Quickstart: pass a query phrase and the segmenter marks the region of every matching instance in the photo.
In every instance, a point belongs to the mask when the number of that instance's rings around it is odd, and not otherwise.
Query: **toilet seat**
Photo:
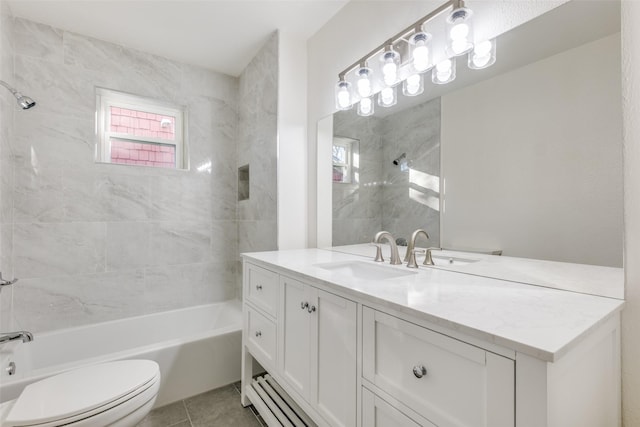
[[[125,360],[80,368],[57,375],[27,386],[13,405],[5,421],[8,426],[52,427],[64,425],[80,426],[101,425],[106,426],[136,410],[155,399],[160,385],[160,372],[156,362],[147,360]]]

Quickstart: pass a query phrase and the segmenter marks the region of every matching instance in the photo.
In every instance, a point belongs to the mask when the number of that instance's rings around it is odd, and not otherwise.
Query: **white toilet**
[[[154,404],[160,385],[160,373],[158,363],[148,360],[125,360],[84,367],[53,376],[27,386],[17,399],[3,404],[0,408],[0,427],[56,427],[60,426],[79,427],[133,427],[146,416]]]

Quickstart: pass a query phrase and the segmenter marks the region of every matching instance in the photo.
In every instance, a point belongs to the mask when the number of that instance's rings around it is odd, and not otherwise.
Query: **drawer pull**
[[[261,331],[256,331],[255,334],[255,336],[259,338],[259,336],[260,338],[262,334]],[[415,369],[414,367],[414,371],[415,373]]]
[[[261,285],[256,285],[256,290],[260,291],[261,290],[263,289],[263,286]]]
[[[312,305],[313,306],[309,306],[307,310],[309,314],[310,313],[314,312],[316,311],[316,307]]]
[[[307,302],[301,302],[301,309],[303,310],[309,307],[309,303]]]
[[[425,367],[421,365],[419,366],[414,366],[413,369],[413,373],[415,377],[419,379],[426,375],[427,373],[427,371]]]

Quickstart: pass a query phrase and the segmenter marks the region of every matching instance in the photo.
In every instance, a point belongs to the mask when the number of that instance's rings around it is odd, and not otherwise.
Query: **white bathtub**
[[[13,342],[0,348],[0,402],[16,398],[28,384],[72,368],[107,361],[127,359],[154,359],[160,366],[162,381],[155,407],[160,406],[240,380],[242,310],[240,301],[228,301],[221,303],[211,304],[130,318],[35,335],[35,340],[29,343]],[[14,361],[16,368],[15,374],[10,376],[5,369]]]

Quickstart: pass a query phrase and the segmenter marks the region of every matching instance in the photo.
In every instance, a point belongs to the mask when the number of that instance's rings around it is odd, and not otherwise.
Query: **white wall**
[[[640,20],[640,3],[633,1],[622,1],[622,71],[623,107],[624,175],[625,265],[625,293],[626,305],[622,315],[623,423],[625,427],[632,427],[640,425],[640,345],[640,335],[637,330],[640,323],[640,146],[640,28],[637,24]]]
[[[278,209],[277,213],[278,249],[294,249],[307,247],[307,191],[306,160],[307,156],[306,133],[306,112],[307,100],[306,93],[307,79],[306,60],[307,56],[305,40],[301,37],[281,31],[279,35],[278,111],[278,180],[277,197]]]
[[[636,329],[640,322],[640,262],[634,260],[640,259],[640,28],[636,24],[640,19],[640,3],[630,0],[623,0],[622,23],[623,66],[622,71],[623,100],[624,182],[624,241],[626,305],[623,314],[623,426],[632,427],[640,425],[640,405],[637,400],[640,395],[640,339]],[[315,242],[316,216],[316,121],[334,112],[332,87],[336,80],[336,74],[346,65],[380,41],[378,35],[384,37],[411,21],[411,9],[421,5],[423,12],[429,9],[428,2],[417,2],[403,3],[402,8],[395,2],[352,2],[309,41],[308,48],[309,81],[308,88],[309,180],[309,221],[310,247]],[[500,2],[503,8],[515,8],[519,10],[500,18],[501,23],[513,27],[556,6],[545,1],[518,2]],[[388,20],[378,25],[375,34],[364,32],[358,35],[358,30],[370,29],[372,24],[367,18],[381,18],[386,13]],[[362,20],[356,19],[360,12],[363,16]],[[375,10],[361,12],[370,7]]]
[[[616,34],[573,49],[446,95],[442,97],[442,174],[446,189],[442,219],[443,247],[502,249],[509,256],[622,267],[622,122],[620,80],[620,35]]]
[[[308,137],[309,233],[309,246],[315,246],[317,241],[331,238],[316,235],[317,219],[317,209],[321,209],[324,215],[331,215],[331,199],[317,202],[317,153],[316,136],[318,120],[335,112],[333,89],[339,72],[386,39],[431,11],[442,3],[441,1],[351,1],[308,41]],[[469,0],[466,5],[474,10],[476,22],[476,37],[490,37],[501,34],[562,4],[566,0],[552,1],[535,0],[526,2],[514,1],[505,1]],[[331,232],[330,228],[322,233]]]

